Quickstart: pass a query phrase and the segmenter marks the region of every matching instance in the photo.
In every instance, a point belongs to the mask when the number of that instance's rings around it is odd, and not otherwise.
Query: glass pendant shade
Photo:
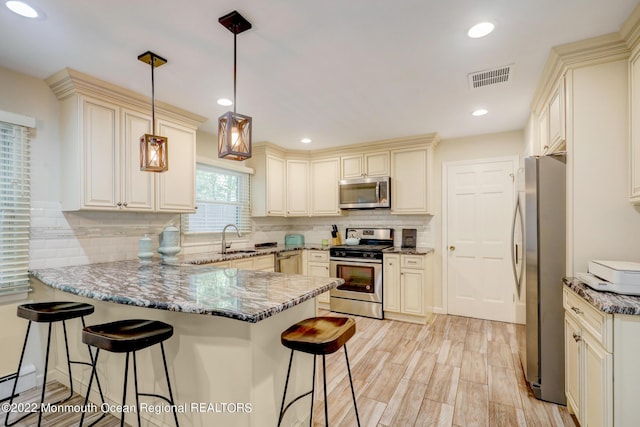
[[[140,171],[157,172],[164,172],[168,170],[168,138],[149,134],[145,134],[140,139]]]
[[[252,156],[252,147],[251,143],[252,131],[252,118],[248,116],[229,111],[218,118],[218,157],[238,161],[247,159]]]

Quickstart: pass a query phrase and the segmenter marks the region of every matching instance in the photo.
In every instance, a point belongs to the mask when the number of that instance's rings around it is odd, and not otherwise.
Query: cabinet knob
[[[572,334],[575,341],[578,342],[582,340],[581,336],[578,334],[574,332],[573,334]]]
[[[116,204],[119,208],[120,206],[121,208],[122,204],[121,202],[117,202]]]
[[[575,312],[575,313],[579,315],[583,314],[583,313],[579,308],[575,307],[571,307],[571,310]]]
[[[127,201],[126,203],[125,201],[123,204],[124,207],[127,207],[128,205]]]
[[[452,246],[449,247],[450,252],[451,251],[455,251],[456,247],[452,245]]]

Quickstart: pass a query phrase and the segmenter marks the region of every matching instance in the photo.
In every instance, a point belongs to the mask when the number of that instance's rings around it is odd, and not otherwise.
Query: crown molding
[[[552,48],[533,98],[531,105],[532,111],[539,113],[547,99],[558,83],[559,79],[569,70],[620,60],[625,60],[629,58],[631,50],[619,32],[604,35],[566,44],[556,46]]]
[[[634,50],[640,42],[640,2],[634,9],[629,16],[625,22],[622,26],[619,32],[620,36],[624,39],[631,50]]]
[[[44,80],[59,100],[64,100],[76,94],[84,95],[106,100],[144,112],[151,111],[151,98],[137,93],[91,76],[70,68],[65,68]],[[197,128],[208,119],[207,118],[160,101],[156,101],[155,106],[157,113],[171,119],[177,120]]]

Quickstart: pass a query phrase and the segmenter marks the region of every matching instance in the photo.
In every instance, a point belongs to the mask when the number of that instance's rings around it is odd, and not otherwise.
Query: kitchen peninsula
[[[135,260],[108,263],[35,270],[31,272],[36,293],[55,299],[89,302],[96,306],[95,313],[86,319],[88,325],[128,318],[143,318],[164,321],[174,326],[174,336],[166,342],[167,357],[176,400],[182,410],[178,417],[182,425],[197,426],[223,425],[228,426],[275,426],[286,373],[288,353],[280,342],[280,333],[295,322],[315,315],[315,297],[341,284],[341,279],[314,277],[186,264],[173,266],[156,263],[146,266]],[[138,356],[140,389],[160,394],[166,390],[159,351],[142,351]],[[124,366],[124,356],[105,353],[99,364],[99,373],[106,396],[119,404]],[[310,386],[311,358],[298,362],[299,369],[291,375],[296,387],[303,391]],[[80,322],[70,322],[70,350],[73,358],[86,358],[86,350],[80,342]],[[172,414],[167,412],[153,413],[143,411],[141,415],[158,425],[172,424]],[[73,372],[76,389],[85,393],[90,373],[89,368]],[[64,342],[56,342],[56,371],[65,372]],[[303,409],[291,415],[303,419],[306,413],[306,404]],[[50,376],[66,383],[65,375],[57,375]],[[150,400],[150,404],[160,405],[161,401]]]

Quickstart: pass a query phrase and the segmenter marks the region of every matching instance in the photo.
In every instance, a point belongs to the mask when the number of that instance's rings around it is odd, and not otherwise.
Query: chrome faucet
[[[241,233],[239,231],[238,227],[234,224],[229,224],[224,227],[222,234],[221,253],[224,254],[228,251],[226,250],[231,247],[231,243],[230,242],[227,246],[226,239],[226,235],[225,235],[227,228],[232,227],[236,229],[237,235],[238,237],[242,237]]]

